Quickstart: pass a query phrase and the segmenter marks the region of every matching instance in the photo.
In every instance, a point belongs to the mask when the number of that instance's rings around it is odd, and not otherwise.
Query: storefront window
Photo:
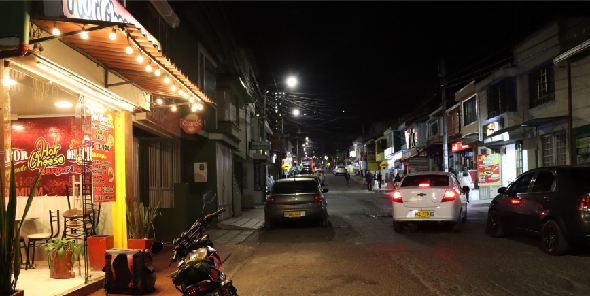
[[[3,98],[5,107],[3,136],[5,151],[3,171],[5,185],[9,185],[10,163],[14,163],[15,188],[19,205],[17,211],[23,211],[25,202],[39,173],[44,170],[28,214],[30,220],[23,222],[21,236],[25,237],[32,233],[51,233],[50,210],[55,215],[59,211],[60,230],[54,225],[53,237],[58,238],[64,237],[77,239],[80,243],[85,242],[84,237],[95,234],[112,234],[112,226],[110,206],[102,206],[104,202],[115,201],[115,127],[116,111],[101,103],[100,98],[87,96],[75,90],[89,87],[79,85],[75,80],[62,76],[60,80],[52,80],[56,70],[47,70],[38,64],[36,68],[26,64],[10,63],[10,67],[6,67],[2,76],[14,82],[5,92]],[[85,223],[68,223],[63,221],[78,216],[84,217]],[[38,248],[35,260],[45,260],[45,252]]]

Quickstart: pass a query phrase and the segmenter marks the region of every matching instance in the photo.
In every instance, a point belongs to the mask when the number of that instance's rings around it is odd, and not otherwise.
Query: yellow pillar
[[[114,241],[114,248],[127,248],[126,205],[126,185],[125,162],[125,119],[124,121],[125,112],[118,112],[114,122],[115,126],[115,168],[116,190],[116,201],[112,203],[112,217]]]

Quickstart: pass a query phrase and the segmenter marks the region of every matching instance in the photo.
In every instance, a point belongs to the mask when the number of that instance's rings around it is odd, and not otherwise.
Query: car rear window
[[[568,171],[571,178],[571,182],[575,185],[579,186],[582,188],[590,190],[590,169],[579,168],[575,168]]]
[[[421,184],[428,184],[429,187],[442,186],[448,186],[449,182],[448,176],[444,175],[438,175],[432,174],[434,175],[422,175],[406,176],[403,180],[401,187],[418,186]]]
[[[316,183],[312,178],[308,180],[304,180],[289,182],[278,182],[273,185],[272,193],[280,194],[299,193],[318,192],[318,187]]]

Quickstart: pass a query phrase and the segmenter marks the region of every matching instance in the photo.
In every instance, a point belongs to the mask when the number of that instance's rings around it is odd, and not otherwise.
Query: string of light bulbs
[[[168,70],[146,52],[138,45],[136,40],[131,37],[129,32],[123,30],[122,32],[126,37],[128,45],[125,50],[126,53],[130,55],[134,53],[134,48],[130,45],[133,44],[138,52],[135,60],[139,63],[144,63],[144,55],[148,57],[148,62],[145,68],[146,72],[151,73],[153,69],[156,77],[161,76],[162,72],[161,68],[167,73],[164,81],[167,85],[171,83],[171,76],[174,80],[170,87],[171,91],[175,93],[178,83],[178,95],[187,99],[193,105],[191,109],[194,111],[203,109],[202,103],[203,99],[188,87]],[[51,31],[54,36],[58,36],[62,33],[57,26],[57,22],[54,22],[53,27]],[[113,27],[109,35],[109,39],[113,40],[117,40],[117,27]],[[81,31],[79,34],[82,39],[88,39],[88,33],[83,26]],[[176,112],[176,105],[173,105],[172,110]],[[157,102],[161,102],[160,98]],[[199,101],[196,104],[195,101]]]

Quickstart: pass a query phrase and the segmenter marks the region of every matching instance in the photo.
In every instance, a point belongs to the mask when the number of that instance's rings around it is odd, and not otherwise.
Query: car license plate
[[[305,211],[291,211],[289,212],[284,212],[284,217],[291,218],[296,218],[305,216]]]
[[[434,211],[416,211],[415,213],[415,217],[420,218],[428,218],[434,216]]]

